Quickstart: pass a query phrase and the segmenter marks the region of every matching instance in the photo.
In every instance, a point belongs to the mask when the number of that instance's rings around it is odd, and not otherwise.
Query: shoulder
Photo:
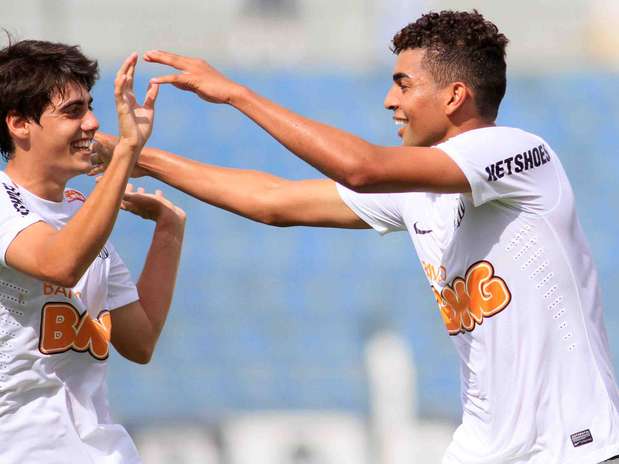
[[[555,155],[548,145],[541,137],[521,129],[497,126],[472,130],[461,133],[436,146],[447,154],[459,164],[465,162],[487,166],[494,163],[508,163],[515,162],[520,163],[530,159],[536,167],[549,161]]]
[[[456,145],[474,145],[478,147],[487,147],[496,149],[498,147],[518,147],[522,145],[538,144],[545,143],[540,137],[530,132],[518,128],[503,126],[488,127],[470,130],[459,134],[436,146],[438,147]]]
[[[30,215],[30,209],[26,203],[20,191],[19,186],[12,181],[4,171],[0,171],[0,210],[5,213],[14,213],[24,217]]]

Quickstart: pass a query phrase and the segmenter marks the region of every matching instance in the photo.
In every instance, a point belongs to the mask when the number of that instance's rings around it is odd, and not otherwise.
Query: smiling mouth
[[[394,119],[395,126],[398,127],[398,135],[401,139],[402,138],[406,127],[409,121],[405,119],[395,118]]]
[[[94,139],[81,139],[79,140],[71,143],[71,147],[74,149],[78,150],[82,150],[91,151],[94,143]]]

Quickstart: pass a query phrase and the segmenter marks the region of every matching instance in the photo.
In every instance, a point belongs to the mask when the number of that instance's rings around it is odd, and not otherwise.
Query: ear
[[[471,96],[470,92],[468,88],[464,83],[460,82],[453,82],[447,86],[446,91],[447,92],[446,97],[447,102],[446,105],[446,114],[451,117],[465,102],[467,98]]]
[[[10,136],[18,140],[23,141],[29,138],[30,132],[31,121],[23,116],[18,114],[14,111],[10,111],[7,115],[5,119],[8,129]]]

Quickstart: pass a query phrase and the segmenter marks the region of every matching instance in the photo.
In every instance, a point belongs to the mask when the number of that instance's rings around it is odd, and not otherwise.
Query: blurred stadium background
[[[165,193],[188,212],[187,234],[173,309],[151,365],[137,366],[113,355],[110,364],[110,401],[116,417],[132,432],[147,464],[234,464],[437,463],[459,418],[459,382],[455,356],[407,234],[383,237],[368,231],[269,228],[212,208],[166,187]],[[392,34],[427,10],[478,8],[510,38],[508,90],[498,123],[517,126],[543,135],[561,156],[577,194],[579,213],[598,264],[615,366],[619,357],[619,317],[614,302],[619,300],[619,181],[619,93],[617,89],[619,61],[619,4],[614,0],[523,0],[518,2],[417,0],[190,0],[168,1],[3,0],[1,25],[17,39],[36,38],[80,44],[85,53],[100,60],[103,77],[94,89],[95,109],[104,131],[115,132],[112,81],[116,67],[129,52],[159,48],[204,57],[237,79],[290,108],[382,144],[397,144],[396,130],[381,103],[390,80],[393,57],[387,48]],[[152,145],[220,165],[259,169],[290,178],[319,177],[317,173],[297,160],[232,109],[204,103],[171,87],[162,89]],[[136,278],[139,274],[152,226],[124,213],[112,238]],[[141,96],[149,77],[163,70],[151,65],[140,65],[138,91]],[[91,179],[79,179],[72,185],[86,192],[93,188]],[[135,183],[151,189],[161,185],[141,178]]]

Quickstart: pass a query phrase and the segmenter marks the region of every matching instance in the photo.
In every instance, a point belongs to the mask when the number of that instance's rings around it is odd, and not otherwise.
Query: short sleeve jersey
[[[67,288],[38,280],[13,269],[6,264],[5,253],[12,240],[22,231],[36,222],[43,221],[58,229],[64,226],[84,202],[83,194],[74,190],[65,190],[63,202],[53,202],[42,199],[13,183],[4,172],[0,172],[0,451],[1,461],[8,464],[53,463],[139,463],[140,459],[131,439],[123,427],[112,422],[107,402],[106,379],[106,362],[109,352],[111,325],[110,311],[138,300],[138,294],[127,269],[111,243],[107,243],[75,287]]]
[[[408,193],[386,194],[358,194],[338,185],[340,196],[355,213],[380,233],[407,229],[438,304],[439,313],[460,357],[463,418],[442,463],[491,464],[595,464],[619,453],[619,397],[610,360],[595,266],[575,212],[573,192],[557,155],[542,138],[516,128],[491,127],[465,132],[437,146],[459,166],[470,183],[471,193],[458,194]]]

